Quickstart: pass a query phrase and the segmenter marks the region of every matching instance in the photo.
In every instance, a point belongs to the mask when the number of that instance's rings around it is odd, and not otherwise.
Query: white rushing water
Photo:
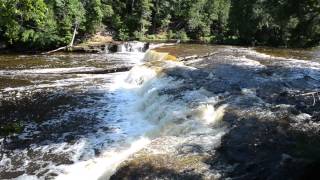
[[[147,137],[143,137],[145,132],[153,128],[152,124],[150,123],[142,117],[140,112],[136,110],[135,106],[139,103],[140,99],[138,92],[143,83],[155,76],[154,72],[147,69],[134,73],[134,69],[129,72],[115,74],[113,80],[110,85],[109,92],[113,98],[115,107],[108,110],[113,112],[109,115],[108,119],[121,119],[121,122],[116,122],[118,127],[120,125],[119,131],[123,131],[119,134],[125,134],[125,137],[115,138],[116,141],[112,148],[105,148],[100,156],[85,161],[77,162],[70,166],[63,166],[57,168],[64,172],[56,179],[98,179],[102,177],[109,177],[114,171],[118,164],[127,159],[130,155],[139,150],[149,143],[150,141]],[[117,136],[115,133],[111,136]]]
[[[228,106],[219,104],[219,96],[203,88],[197,89],[183,89],[184,79],[178,80],[163,73],[163,69],[179,68],[191,71],[196,69],[187,66],[180,62],[169,61],[165,60],[168,53],[157,53],[151,50],[145,53],[141,52],[143,44],[135,43],[118,46],[120,52],[106,55],[107,57],[118,61],[125,61],[135,66],[128,72],[106,74],[78,74],[71,77],[56,80],[52,82],[27,86],[20,88],[8,88],[3,91],[20,91],[24,90],[31,91],[38,88],[68,87],[78,86],[83,89],[87,89],[91,92],[98,92],[104,95],[97,99],[92,98],[95,106],[76,109],[46,123],[47,124],[60,122],[74,114],[87,113],[92,114],[102,120],[94,133],[85,134],[74,143],[59,142],[42,145],[31,145],[30,149],[41,152],[41,156],[49,152],[58,154],[67,153],[74,163],[66,164],[53,163],[46,166],[48,170],[44,175],[54,173],[58,175],[55,179],[63,180],[76,179],[108,179],[115,171],[118,166],[132,155],[150,144],[158,138],[167,139],[171,144],[159,141],[161,148],[152,150],[168,149],[190,141],[203,145],[209,150],[219,145],[221,138],[227,131],[224,127],[220,126],[225,110]],[[21,70],[2,70],[0,74],[8,75],[13,74],[42,75],[77,72],[85,72],[100,69],[93,67],[74,67],[70,68],[56,68]],[[232,65],[255,68],[266,68],[259,62],[243,57],[230,57]],[[11,157],[7,156],[0,161],[0,166],[12,166]],[[44,176],[30,175],[22,175],[18,179],[40,179]],[[27,156],[28,150],[17,150],[16,154]],[[32,159],[26,159],[20,169],[26,168]],[[251,94],[250,90],[243,89],[243,94]],[[303,65],[302,61],[291,61]],[[27,138],[24,133],[19,138]],[[213,74],[209,74],[208,78],[212,78]],[[109,130],[101,128],[107,126]],[[69,134],[64,134],[63,138]]]
[[[170,102],[170,97],[165,95],[161,96],[157,93],[164,89],[174,89],[178,87],[181,82],[167,77],[161,77],[161,74],[157,73],[155,68],[151,68],[144,65],[137,65],[128,72],[115,74],[109,88],[109,92],[113,98],[115,107],[111,109],[112,111],[111,118],[109,113],[108,119],[121,119],[121,122],[116,122],[119,127],[119,131],[125,132],[125,136],[120,138],[115,138],[116,142],[112,146],[112,148],[108,147],[104,149],[101,155],[89,159],[85,161],[79,161],[72,165],[65,165],[56,167],[57,171],[62,172],[56,179],[108,179],[116,169],[117,166],[131,155],[145,147],[150,143],[152,139],[164,135],[177,135],[183,133],[187,133],[194,130],[199,130],[200,127],[205,128],[205,126],[219,120],[223,115],[223,107],[217,108],[217,114],[212,104],[216,101],[200,94],[204,93],[208,93],[203,90],[188,92],[184,97],[186,99]],[[188,107],[189,100],[197,101],[196,97],[199,101],[203,101],[203,105],[196,107]],[[169,63],[168,61],[167,66],[181,66],[181,63]],[[150,54],[145,56],[145,60],[150,60]],[[195,113],[196,117],[188,118],[186,117]],[[183,118],[185,122],[179,123]],[[117,136],[116,132],[113,136]]]
[[[53,172],[59,175],[56,179],[97,179],[103,175],[108,176],[114,171],[117,164],[124,160],[131,154],[137,151],[149,142],[148,138],[143,138],[143,133],[154,126],[147,122],[135,108],[139,100],[137,92],[140,87],[142,82],[150,78],[154,77],[155,73],[146,69],[146,71],[130,75],[134,71],[128,72],[96,75],[94,74],[81,74],[74,77],[55,80],[49,83],[42,83],[23,87],[3,89],[3,92],[19,91],[16,96],[18,97],[19,92],[34,91],[37,89],[50,88],[58,89],[62,87],[77,87],[105,95],[94,102],[97,106],[76,109],[70,112],[66,112],[62,117],[45,122],[48,125],[62,122],[75,114],[87,113],[94,114],[100,119],[102,119],[101,126],[106,125],[113,132],[106,132],[102,129],[97,129],[96,133],[86,135],[73,144],[69,144],[65,142],[57,143],[52,143],[48,140],[49,143],[42,145],[32,144],[29,149],[16,150],[12,155],[22,157],[23,164],[17,167],[12,163],[14,158],[6,155],[0,160],[0,165],[11,171],[20,169],[25,170],[33,160],[29,158],[30,150],[40,153],[37,163],[42,163],[43,156],[48,152],[56,154],[67,153],[75,163],[71,165],[58,165],[54,163],[47,165],[48,173]],[[2,72],[5,74],[41,74],[46,75],[54,73],[85,72],[97,68],[85,67],[77,68],[62,68],[40,69],[24,70],[20,71],[16,70],[10,70]],[[114,54],[106,54],[109,58],[121,60],[136,65],[141,64],[145,53],[137,52],[121,52]],[[28,139],[30,133],[36,134],[36,131],[31,132],[37,125],[30,125],[26,129],[19,137],[21,140]],[[37,179],[42,177],[24,174],[17,179]],[[94,152],[95,148],[102,152],[97,157]],[[67,132],[62,136],[68,136]],[[42,171],[40,167],[38,172]]]
[[[181,98],[175,99],[169,94],[159,94],[164,90],[174,90],[180,87],[183,82],[176,80],[161,73],[161,68],[176,67],[189,68],[178,62],[171,62],[162,60],[166,54],[149,51],[145,56],[143,64],[135,60],[137,65],[128,72],[117,73],[104,76],[109,79],[109,83],[100,85],[106,92],[106,96],[109,101],[107,106],[100,110],[109,112],[105,114],[101,113],[101,117],[107,123],[115,126],[117,130],[111,133],[106,133],[98,131],[102,135],[94,135],[85,138],[73,145],[69,146],[66,151],[73,154],[74,164],[70,165],[51,166],[50,171],[58,173],[57,179],[108,179],[116,169],[119,164],[125,160],[131,155],[145,147],[154,139],[163,136],[180,136],[179,142],[183,142],[190,139],[198,133],[216,134],[218,136],[212,136],[214,140],[207,141],[208,145],[216,146],[225,129],[215,130],[208,128],[220,121],[223,116],[225,106],[215,107],[217,100],[214,96],[204,89],[189,91],[183,94]],[[113,142],[100,149],[101,153],[97,156],[92,155],[92,149],[106,140],[113,140]],[[21,178],[31,179],[34,176],[23,176]],[[152,63],[161,60],[162,63]],[[132,57],[136,57],[129,53],[128,55]],[[118,55],[122,56],[125,54],[121,53]],[[86,111],[93,111],[90,108]]]

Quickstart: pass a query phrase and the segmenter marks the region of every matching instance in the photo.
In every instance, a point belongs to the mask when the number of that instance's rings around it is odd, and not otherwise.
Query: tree
[[[85,16],[86,20],[85,27],[87,33],[91,34],[96,32],[96,31],[101,25],[103,17],[104,13],[103,15],[102,9],[103,7],[100,0],[82,0],[83,5],[85,8]]]
[[[151,9],[153,5],[151,2],[151,0],[132,0],[131,5],[131,9],[128,11],[131,12],[127,15],[130,17],[130,16],[132,17],[127,19],[130,20],[126,23],[131,25],[128,27],[130,31],[134,32],[135,37],[139,39],[143,38],[143,37],[149,29],[149,28],[151,25],[151,19],[152,9]]]
[[[40,39],[42,33],[48,31],[46,28],[46,14],[48,11],[46,4],[41,0],[7,0],[0,2],[0,26],[3,33],[1,36],[10,44],[18,43],[37,44]]]
[[[79,26],[78,27],[80,31],[85,31],[86,29],[85,23],[86,21],[85,14],[85,10],[82,3],[80,1],[76,0],[55,0],[52,2],[48,3],[49,7],[53,9],[54,15],[53,19],[56,21],[57,25],[56,29],[60,38],[58,43],[60,46],[69,44],[72,38],[75,26]]]
[[[58,46],[64,46],[70,43],[76,26],[78,30],[78,39],[95,33],[104,27],[113,34],[115,38],[123,40],[145,38],[147,34],[168,33],[171,38],[188,37],[192,39],[218,43],[230,43],[230,39],[241,45],[260,45],[302,47],[317,46],[320,41],[320,0],[314,0],[1,0],[0,5],[0,40],[12,46],[25,46],[31,48],[46,48]]]
[[[320,0],[296,0],[292,1],[286,0],[284,4],[284,8],[286,8],[281,11],[285,11],[288,18],[286,26],[289,30],[288,45],[291,46],[305,47],[314,46],[319,44],[320,38]]]
[[[233,34],[239,37],[242,43],[246,44],[257,43],[261,45],[303,47],[314,46],[319,43],[320,27],[320,1],[316,0],[271,0],[267,1],[261,0],[232,0],[232,3],[230,15],[230,28],[233,32]]]

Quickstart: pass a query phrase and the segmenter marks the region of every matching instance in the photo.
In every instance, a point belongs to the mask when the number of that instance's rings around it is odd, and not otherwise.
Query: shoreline
[[[177,42],[180,40],[174,39],[169,40],[145,40],[141,41],[135,40],[125,41],[121,41],[101,42],[96,42],[92,43],[91,41],[85,41],[81,43],[54,53],[102,53],[108,50],[110,52],[116,52],[116,46],[132,42],[138,42],[154,44],[166,43],[187,44],[195,44],[215,46],[232,46],[236,47],[255,48],[275,49],[290,50],[310,50],[320,48],[320,46],[306,47],[301,47],[297,48],[293,47],[277,46],[272,46],[262,45],[254,46],[245,44],[229,43],[208,43],[203,41],[197,40],[191,40],[184,42]],[[19,48],[0,48],[0,54],[9,54],[17,55],[22,54],[31,55],[44,54],[51,50],[49,49],[45,51],[41,50],[33,50],[27,49],[19,50]]]

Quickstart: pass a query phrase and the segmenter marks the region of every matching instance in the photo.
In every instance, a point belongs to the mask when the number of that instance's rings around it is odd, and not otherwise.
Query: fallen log
[[[111,73],[122,72],[128,71],[133,67],[131,66],[122,66],[124,67],[119,67],[104,69],[98,69],[83,71],[79,71],[63,72],[54,72],[38,73],[30,73],[33,74],[38,74],[55,75],[61,75],[78,74],[107,74]]]
[[[111,73],[122,72],[128,71],[133,67],[131,66],[129,67],[119,67],[107,69],[97,70],[87,71],[73,72],[61,73],[64,74],[107,74]]]
[[[320,100],[320,92],[316,91],[315,92],[311,92],[297,95],[300,96],[312,96],[313,100],[313,102],[312,106],[315,106],[317,101],[316,97],[317,97],[319,102]]]
[[[41,54],[45,54],[43,55],[48,54],[49,54],[63,50],[68,48],[69,46],[70,45],[62,47],[61,47],[57,49],[43,53]]]
[[[308,93],[300,94],[300,96],[305,96],[317,94],[320,94],[320,92],[310,92]]]
[[[49,54],[60,51],[66,49],[71,48],[69,47],[73,47],[73,45],[77,31],[78,25],[77,21],[75,24],[75,25],[72,38],[70,43],[69,44],[69,45],[62,47],[59,48],[54,50],[43,53],[41,54]]]

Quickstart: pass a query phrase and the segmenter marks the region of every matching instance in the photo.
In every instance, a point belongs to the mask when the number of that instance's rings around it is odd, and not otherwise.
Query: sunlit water
[[[2,82],[1,98],[11,101],[19,101],[25,97],[32,96],[27,101],[33,101],[33,93],[45,94],[41,101],[54,101],[50,104],[29,104],[33,106],[53,106],[46,109],[34,107],[33,111],[53,111],[44,113],[40,123],[35,123],[31,118],[30,122],[26,116],[22,116],[25,128],[24,132],[20,133],[13,142],[9,141],[10,150],[5,153],[0,164],[2,178],[11,178],[15,177],[28,178],[54,177],[60,174],[68,174],[74,167],[68,168],[63,165],[88,160],[101,155],[106,151],[110,153],[114,151],[118,151],[130,145],[133,140],[138,139],[149,126],[133,108],[137,100],[136,90],[140,85],[125,82],[129,72],[106,74],[92,74],[90,73],[103,68],[114,68],[118,66],[134,66],[142,63],[145,54],[138,52],[132,53],[124,52],[123,53],[82,55],[67,54],[48,56],[2,56],[3,64],[7,61],[6,66],[0,70],[1,78],[7,80]],[[23,102],[17,106],[28,106],[28,102]],[[111,165],[108,163],[100,168],[107,168]],[[82,178],[92,177],[92,173]],[[58,96],[66,97],[61,101]],[[86,166],[93,163],[89,161]],[[18,112],[25,109],[17,109]],[[96,178],[100,175],[95,173]],[[37,136],[48,136],[43,138]]]
[[[15,135],[9,139],[0,162],[0,178],[39,179],[47,178],[62,179],[106,179],[110,177],[120,163],[136,152],[147,146],[153,139],[163,136],[173,136],[182,137],[181,142],[196,136],[207,134],[204,138],[209,147],[216,147],[227,129],[223,126],[211,127],[219,124],[224,114],[227,104],[219,105],[219,96],[201,88],[185,90],[180,94],[171,93],[183,88],[183,81],[165,75],[162,70],[172,68],[193,69],[180,62],[166,61],[164,55],[150,51],[146,53],[138,52],[126,52],[121,48],[122,53],[106,54],[60,54],[48,56],[36,55],[0,55],[0,95],[3,100],[18,102],[16,107],[32,105],[40,107],[33,109],[23,108],[17,110],[23,112],[49,111],[31,118],[15,112],[22,119],[24,131]],[[242,48],[241,54],[233,54],[236,47],[197,45],[177,45],[157,48],[158,52],[168,52],[173,55],[180,56],[187,56],[197,54],[203,54],[219,51],[225,53],[224,59],[218,59],[245,67],[263,68],[264,64],[254,60],[257,56],[261,58],[272,57],[268,50],[261,50],[264,54],[259,53],[251,49]],[[318,51],[303,51],[304,55],[296,55],[284,58],[302,66],[311,63],[299,59],[318,61],[311,54],[317,57]],[[107,74],[93,74],[94,71],[124,66],[133,67],[130,71]],[[32,100],[34,93],[44,94],[40,103],[28,102]],[[25,101],[19,102],[25,97],[31,97]],[[40,106],[52,106],[47,109]],[[302,56],[307,58],[296,58]]]

